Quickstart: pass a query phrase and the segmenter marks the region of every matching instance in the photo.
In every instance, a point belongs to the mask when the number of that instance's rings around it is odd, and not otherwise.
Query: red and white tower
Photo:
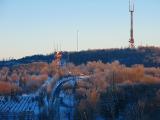
[[[129,0],[129,10],[131,17],[131,24],[130,33],[129,46],[131,48],[135,48],[134,39],[133,25],[133,20],[134,6],[134,1],[133,0]]]

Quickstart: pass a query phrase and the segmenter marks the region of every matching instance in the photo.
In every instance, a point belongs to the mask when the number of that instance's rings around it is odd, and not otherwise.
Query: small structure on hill
[[[54,58],[53,63],[58,67],[62,66],[61,65],[62,53],[61,51],[58,51],[54,53]]]

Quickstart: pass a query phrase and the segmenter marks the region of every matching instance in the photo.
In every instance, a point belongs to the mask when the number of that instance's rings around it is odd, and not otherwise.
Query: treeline
[[[40,62],[36,62],[38,63],[33,63],[29,64],[21,65],[10,68],[6,67],[4,67],[1,69],[0,70],[0,95],[4,95],[8,94],[8,95],[12,92],[16,93],[16,94],[32,92],[38,89],[44,82],[44,81],[48,79],[48,74],[45,74],[44,69],[48,64],[47,64]]]
[[[123,64],[127,66],[131,66],[135,64],[142,64],[146,67],[160,67],[160,48],[156,47],[139,47],[135,49],[124,48],[118,49],[103,49],[91,50],[76,52],[63,52],[63,59],[70,62],[76,64],[74,65],[78,65],[89,62],[90,61],[101,61],[104,63],[110,63],[116,60]],[[16,65],[22,64],[26,64],[34,62],[44,62],[51,63],[51,62],[54,58],[54,54],[50,54],[48,55],[40,55],[28,56],[21,59],[15,60],[1,61],[0,63],[0,67],[8,66],[9,67]]]
[[[41,87],[44,82],[50,77],[52,79],[49,85],[44,91],[46,91],[49,98],[50,94],[56,82],[62,78],[60,77],[71,76],[89,76],[89,79],[81,80],[76,83],[75,96],[77,100],[76,111],[75,115],[80,119],[94,119],[96,114],[107,118],[109,115],[109,119],[113,119],[121,116],[125,117],[128,116],[130,117],[125,119],[133,120],[130,118],[139,119],[145,115],[149,119],[151,116],[151,114],[148,117],[148,113],[157,114],[159,118],[159,109],[156,108],[160,106],[160,96],[160,67],[145,67],[142,65],[134,65],[130,67],[121,64],[117,61],[110,63],[104,63],[100,61],[87,62],[86,64],[76,65],[69,63],[63,66],[59,66],[53,61],[52,63],[40,62],[35,62],[30,64],[26,64],[15,66],[10,68],[4,67],[0,70],[0,89],[0,94],[11,94],[13,89],[15,93],[27,93],[36,92],[37,89]],[[65,85],[63,89],[72,89],[69,85]],[[139,114],[143,109],[143,113]]]
[[[70,61],[73,63],[79,65],[77,64],[87,63],[89,61],[102,61],[104,63],[112,62],[116,60],[120,62],[121,64],[125,64],[127,66],[131,66],[135,64],[142,64],[146,67],[156,67],[160,66],[160,48],[152,47],[140,47],[136,49],[123,48],[121,49],[112,49],[94,50],[83,51],[76,53],[78,52],[74,52],[70,54]]]
[[[27,64],[23,64],[10,67],[2,67],[0,70],[0,95],[9,95],[13,92],[17,94],[32,93],[37,91],[42,85],[46,80],[50,79],[50,84],[44,88],[47,92],[49,94],[53,88],[56,81],[60,79],[65,76],[72,75],[80,75],[80,71],[81,72],[77,67],[76,68],[73,64],[69,63],[65,66],[63,67],[57,66],[57,63],[54,61],[48,64],[47,62],[35,62]],[[68,71],[70,70],[71,72]]]
[[[82,80],[77,82],[75,93],[78,102],[76,107],[75,118],[78,120],[87,119],[91,119],[93,120],[100,116],[104,119],[109,119],[113,120],[117,119],[130,120],[150,120],[154,114],[155,120],[159,120],[160,116],[159,117],[160,111],[159,112],[160,100],[159,94],[160,88],[160,68],[146,68],[142,65],[135,65],[131,67],[127,67],[121,64],[117,61],[114,62],[105,64],[101,62],[89,62],[85,65],[78,66],[79,71],[83,74],[91,76],[86,80]],[[64,86],[66,90],[66,88],[68,87]]]

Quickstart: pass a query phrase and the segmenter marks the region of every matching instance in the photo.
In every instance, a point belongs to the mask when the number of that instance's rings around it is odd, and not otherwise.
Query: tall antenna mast
[[[78,43],[79,45],[79,30],[77,30],[77,53],[79,49]]]
[[[57,51],[55,52],[58,52],[59,51],[59,47],[57,42]]]
[[[131,17],[131,24],[130,33],[129,46],[131,48],[135,48],[134,40],[133,29],[133,20],[134,6],[134,1],[133,0],[129,0],[129,10]]]
[[[60,51],[62,51],[62,46],[60,42]]]
[[[54,39],[54,52],[56,52],[56,44]]]

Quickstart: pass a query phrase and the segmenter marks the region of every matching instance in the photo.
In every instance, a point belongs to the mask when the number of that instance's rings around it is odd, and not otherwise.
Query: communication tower
[[[134,6],[134,0],[129,0],[129,10],[131,18],[131,19],[130,23],[131,21],[130,25],[131,23],[130,33],[129,46],[131,48],[135,48],[134,39],[133,25],[133,20]]]

